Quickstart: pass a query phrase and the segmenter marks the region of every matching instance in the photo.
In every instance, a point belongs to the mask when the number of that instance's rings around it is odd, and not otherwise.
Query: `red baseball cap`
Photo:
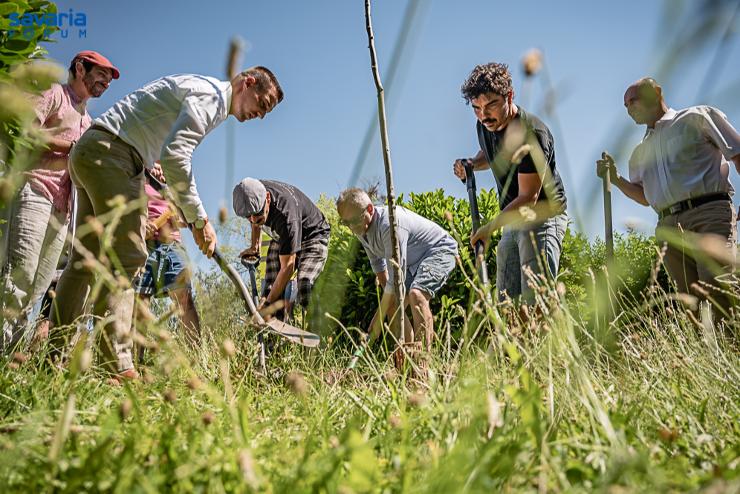
[[[112,75],[113,79],[118,79],[120,75],[119,71],[108,59],[97,52],[89,50],[85,51],[82,51],[75,55],[75,59],[85,60],[105,68],[108,68],[112,70]]]

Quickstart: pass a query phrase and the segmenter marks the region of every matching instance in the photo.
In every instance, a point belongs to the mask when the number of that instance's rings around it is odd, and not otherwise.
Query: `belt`
[[[711,202],[720,201],[731,201],[729,193],[714,193],[685,200],[676,203],[658,212],[659,219],[662,219],[668,216],[680,213],[700,206]]]

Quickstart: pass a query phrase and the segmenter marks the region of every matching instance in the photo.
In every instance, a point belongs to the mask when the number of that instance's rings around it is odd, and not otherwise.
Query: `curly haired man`
[[[497,265],[496,284],[500,297],[521,298],[522,303],[533,304],[534,298],[533,281],[545,276],[552,278],[557,275],[564,234],[567,227],[566,198],[563,183],[556,167],[555,147],[552,134],[541,120],[513,103],[514,93],[511,76],[506,64],[489,63],[475,67],[461,89],[464,100],[472,106],[477,120],[477,132],[480,148],[470,160],[475,171],[491,168],[497,185],[501,213],[471,236],[471,243],[482,241],[488,246],[492,234],[499,229],[503,229],[497,250]],[[458,159],[453,166],[454,174],[461,179],[465,179],[464,159]]]

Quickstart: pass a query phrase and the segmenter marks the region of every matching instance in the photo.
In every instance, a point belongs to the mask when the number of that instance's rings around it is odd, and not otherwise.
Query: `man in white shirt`
[[[91,128],[82,136],[71,154],[70,174],[79,196],[76,248],[59,282],[52,316],[54,326],[70,325],[82,312],[88,290],[95,296],[94,314],[101,315],[110,312],[105,324],[106,340],[102,346],[106,362],[123,378],[137,378],[131,357],[131,339],[130,332],[134,295],[130,282],[146,263],[144,167],[159,161],[176,203],[182,210],[186,221],[192,225],[195,242],[203,253],[210,257],[216,246],[216,233],[209,221],[198,194],[191,166],[192,153],[205,136],[232,114],[241,122],[266,115],[283,99],[283,92],[275,76],[266,67],[255,67],[242,72],[229,82],[194,74],[167,76],[156,80],[123,98],[94,122]],[[51,339],[53,357],[64,349],[64,336],[57,330]],[[92,282],[96,271],[100,274],[111,270],[114,277],[104,276],[99,292]],[[119,195],[126,208],[121,218],[114,218],[115,200]],[[103,227],[116,221],[112,238],[102,235]],[[93,262],[102,255],[108,262],[102,266]]]
[[[631,199],[655,210],[659,217],[655,238],[661,243],[668,243],[664,260],[668,272],[681,292],[692,293],[711,300],[724,314],[728,307],[728,299],[718,288],[717,276],[727,271],[727,260],[734,257],[736,233],[736,220],[731,200],[734,190],[729,181],[729,160],[734,163],[736,170],[740,173],[740,136],[719,110],[708,106],[696,106],[678,110],[671,109],[665,103],[661,87],[652,78],[643,78],[631,85],[624,94],[624,104],[630,117],[638,124],[646,124],[646,132],[640,144],[634,149],[629,162],[629,180],[619,175],[612,157],[605,152],[597,163],[597,175],[602,176],[609,170],[611,182]],[[714,246],[709,253],[706,248],[707,242]]]

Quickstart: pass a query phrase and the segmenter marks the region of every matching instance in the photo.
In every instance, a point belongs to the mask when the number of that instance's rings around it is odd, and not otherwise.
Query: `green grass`
[[[315,353],[283,344],[268,358],[268,376],[258,375],[256,341],[232,309],[240,304],[223,284],[214,283],[201,292],[200,303],[208,338],[197,351],[185,350],[162,325],[154,330],[160,351],[147,357],[146,379],[121,388],[110,387],[100,369],[77,374],[42,367],[40,354],[21,363],[3,362],[0,377],[0,480],[3,492],[541,492],[739,492],[740,364],[737,349],[710,326],[697,328],[679,307],[667,305],[665,294],[652,291],[653,307],[620,305],[607,352],[586,325],[568,311],[557,290],[540,292],[541,305],[553,309],[525,327],[506,324],[495,308],[478,309],[473,323],[461,333],[439,319],[437,341],[426,379],[412,380],[410,373],[395,373],[385,351],[372,352],[352,373],[344,372],[352,351],[339,338]],[[220,348],[227,337],[235,343],[236,353],[229,357]]]

